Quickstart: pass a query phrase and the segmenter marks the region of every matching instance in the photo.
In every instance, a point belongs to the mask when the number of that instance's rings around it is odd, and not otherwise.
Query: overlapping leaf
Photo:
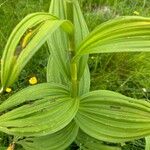
[[[78,1],[72,1],[73,3],[73,15],[74,31],[74,36],[75,50],[76,52],[76,49],[80,44],[83,39],[88,35],[89,31],[87,25],[85,21],[79,5]],[[87,92],[89,92],[90,86],[90,74],[89,69],[87,63],[88,55],[86,56],[81,57],[79,61],[77,66],[78,72],[79,88],[79,95],[81,95]]]
[[[146,143],[145,150],[150,150],[150,136],[146,137],[145,136]]]
[[[75,139],[77,135],[78,131],[78,127],[74,121],[71,122],[71,123],[61,130],[55,133],[48,135],[40,137],[32,137],[26,138],[17,142],[17,143],[22,145],[25,150],[42,150],[63,150],[69,146]]]
[[[52,82],[66,84],[69,86],[70,74],[69,59],[69,43],[68,38],[66,34],[62,29],[58,29],[53,35],[50,35],[47,41],[51,57],[52,58],[49,62],[47,68],[47,76],[48,82]],[[66,19],[65,5],[65,1],[61,0],[52,0],[50,6],[49,13],[54,15],[60,18],[61,19]],[[51,78],[51,75],[58,79],[59,77],[59,80],[55,81],[57,80]],[[52,81],[53,79],[55,80],[53,81]]]
[[[97,139],[110,142],[123,142],[144,137],[150,135],[150,103],[142,100],[136,100],[111,91],[100,90],[98,91],[94,91],[84,95],[81,99],[80,102],[80,107],[78,112],[75,118],[77,123],[84,132]]]
[[[32,86],[30,86],[18,92],[9,98],[0,105],[0,112],[2,112],[22,104],[26,102],[28,103],[28,102],[36,100],[41,99],[48,96],[56,96],[56,95],[61,97],[62,96],[65,94],[68,94],[68,89],[65,87],[61,85],[55,84],[45,83],[41,83],[43,84],[39,84]],[[18,99],[19,97],[19,101]]]
[[[106,22],[100,25],[87,36],[83,41],[78,48],[77,53],[74,59],[74,61],[80,58],[81,55],[92,53],[101,53],[120,52],[125,52],[150,51],[150,18],[131,16],[133,17],[127,16],[125,17],[120,17]]]
[[[83,75],[80,80],[79,85],[79,93],[77,94],[82,95],[86,93],[89,92],[90,88],[90,74],[89,70],[88,65],[87,65],[84,71]]]
[[[34,13],[25,17],[15,28],[9,38],[4,51],[2,59],[1,68],[1,80],[3,88],[4,88],[11,85],[15,80],[18,76],[21,70],[35,53],[53,32],[61,26],[62,26],[65,31],[69,33],[73,32],[72,31],[72,26],[70,22],[68,21],[63,20],[59,20],[55,17],[47,13]],[[31,34],[26,33],[30,29],[34,31],[31,31]],[[27,42],[24,41],[27,40]],[[28,38],[26,37],[29,36]]]
[[[65,127],[74,117],[78,109],[78,100],[77,100],[70,98],[70,97],[66,88],[56,84],[52,84],[46,83],[45,84],[41,84],[26,88],[17,93],[10,97],[10,98],[0,105],[0,110],[1,114],[0,119],[0,130],[9,134],[27,136],[40,136],[50,134],[55,132]],[[3,114],[4,111],[8,111],[6,112]]]
[[[57,65],[54,60],[54,59],[52,55],[50,55],[48,60],[47,69],[47,82],[54,83],[63,83],[63,78],[62,80],[63,76],[61,76],[60,71]]]
[[[68,39],[65,34],[61,30],[57,31],[49,38],[48,43],[50,49],[51,57],[48,64],[47,68],[47,78],[49,82],[58,82],[63,84],[67,83],[69,86],[70,82],[66,80],[68,79],[70,80],[70,75],[67,75],[70,73],[70,69],[69,65],[71,57],[69,53],[69,43]],[[75,46],[76,48],[87,35],[89,32],[82,13],[78,2],[76,1],[72,2],[73,8],[73,19],[75,32],[74,33]],[[79,81],[80,79],[79,85],[80,89],[79,90],[79,94],[88,92],[90,87],[90,75],[88,67],[86,67],[86,70],[84,70],[85,65],[87,65],[87,56],[86,56],[82,58],[81,57],[78,68],[79,76]],[[52,0],[51,2],[50,9],[50,13],[59,17],[62,19],[65,19],[67,14],[66,10],[67,4],[68,1],[57,0],[59,1]]]
[[[79,149],[86,150],[121,150],[121,147],[119,146],[112,146],[105,144],[104,143],[104,142],[98,140],[94,138],[93,138],[85,133],[83,131],[79,130],[76,140],[77,145],[81,148]]]
[[[84,18],[78,1],[73,1],[73,16],[74,32],[74,36],[75,50],[77,53],[77,48],[85,37],[89,34],[89,31],[86,23]],[[89,76],[88,78],[90,78],[90,76],[91,75],[86,72],[88,71],[84,71],[87,64],[88,56],[87,54],[86,56],[82,56],[79,61],[78,66],[78,79],[80,80],[84,72],[85,74],[85,72],[88,74],[85,76]]]

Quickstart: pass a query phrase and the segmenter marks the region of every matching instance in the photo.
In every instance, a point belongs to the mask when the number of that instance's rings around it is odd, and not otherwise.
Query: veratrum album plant
[[[25,150],[62,150],[68,147],[74,140],[80,147],[80,149],[101,150],[118,150],[122,147],[109,146],[103,142],[121,143],[145,137],[148,144],[149,143],[150,127],[150,102],[148,101],[134,99],[112,91],[102,90],[90,91],[90,75],[87,62],[88,58],[88,54],[95,53],[133,52],[143,51],[150,52],[150,18],[134,16],[119,17],[97,26],[90,34],[81,11],[77,0],[52,0],[51,3],[49,13],[39,12],[28,15],[14,28],[9,38],[3,53],[1,65],[1,92],[14,83],[22,70],[27,63],[43,44],[47,42],[50,54],[47,66],[47,83],[44,83],[28,87],[16,93],[0,104],[0,131],[14,136],[14,140],[11,146],[15,144],[21,144]],[[147,145],[147,149],[150,147]]]

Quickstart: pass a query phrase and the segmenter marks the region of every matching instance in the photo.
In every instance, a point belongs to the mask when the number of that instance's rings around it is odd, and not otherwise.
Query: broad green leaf
[[[128,16],[124,17],[119,17],[115,19],[106,22],[100,25],[87,36],[80,45],[77,50],[77,53],[73,60],[75,61],[80,58],[81,55],[83,55],[91,53],[102,53],[121,52],[135,52],[142,51],[149,52],[150,50],[150,41],[149,43],[150,37],[150,18],[143,17],[137,16]]]
[[[42,83],[41,84],[37,84],[37,85],[30,86],[16,93],[6,100],[0,105],[0,112],[2,112],[13,108],[14,107],[19,106],[17,105],[22,105],[24,103],[28,103],[28,102],[36,100],[41,99],[48,96],[55,96],[62,97],[64,95],[68,94],[68,90],[67,88],[63,86],[58,84]],[[19,101],[18,99],[19,97]]]
[[[82,96],[80,100],[80,106],[76,116],[75,119],[80,128],[86,133],[95,138],[99,140],[101,140],[111,142],[123,142],[141,138],[150,135],[150,103],[146,101],[142,100],[138,100],[127,97],[115,92],[103,90],[98,90],[100,91],[96,91],[90,92]]]
[[[69,85],[70,75],[69,59],[69,43],[67,35],[61,30],[63,29],[59,29],[52,35],[50,35],[47,41],[50,53],[50,54],[52,58],[48,64],[47,69],[48,67],[47,77],[49,77],[53,74],[58,77],[54,77],[60,79],[60,82],[58,83],[67,84]],[[60,18],[61,19],[66,19],[65,5],[65,1],[61,0],[52,0],[50,6],[49,13],[54,15]],[[51,68],[52,64],[53,64],[56,69],[53,69]],[[57,74],[55,74],[55,70],[57,70]],[[59,82],[55,80],[54,80],[53,82]],[[51,80],[52,82],[52,77]],[[63,79],[62,77],[63,75]]]
[[[79,101],[70,97],[65,87],[56,84],[44,83],[46,84],[37,85],[24,89],[10,97],[10,98],[0,105],[0,110],[1,114],[0,119],[1,124],[0,125],[0,130],[6,133],[15,135],[24,136],[40,136],[54,133],[55,132],[60,130],[66,126],[74,117],[78,109]],[[7,112],[3,113],[6,109],[7,109]]]
[[[27,63],[35,53],[45,42],[50,35],[61,26],[64,30],[70,34],[71,34],[72,30],[72,25],[69,21],[63,20],[59,20],[55,17],[47,13],[33,13],[33,14],[26,16],[14,29],[9,38],[7,43],[2,57],[1,69],[1,80],[3,88],[4,88],[11,85],[16,79],[20,73],[22,69]],[[32,30],[30,34],[25,32],[29,32],[29,30]]]
[[[51,56],[53,55],[50,55],[49,58],[47,66],[47,82],[52,83],[56,83],[60,84],[61,83],[63,85],[67,86],[69,90],[70,85],[70,81],[69,81],[63,76],[62,76],[58,67],[54,60],[55,59]]]
[[[146,137],[145,136],[146,143],[145,150],[150,150],[150,136]]]
[[[51,0],[49,11],[49,13],[54,15],[60,18],[61,19],[66,19],[66,15],[65,8],[66,10],[66,6],[65,2],[66,4],[65,0]]]
[[[61,83],[62,81],[60,73],[59,68],[57,68],[57,66],[55,62],[53,57],[51,56],[53,55],[49,56],[47,67],[47,82],[53,83],[51,82],[57,83]]]
[[[34,137],[28,138],[28,137],[24,139],[17,142],[17,143],[22,145],[25,150],[56,150],[63,150],[69,146],[75,139],[77,135],[78,131],[78,127],[74,121],[71,122],[71,123],[61,130],[55,133],[48,135],[40,137]]]
[[[77,1],[73,1],[73,16],[74,14],[73,19],[75,33],[74,34],[75,38],[74,36],[75,42],[75,47],[77,48],[85,37],[89,34],[89,31],[83,15],[83,14],[79,5],[79,2]]]
[[[11,66],[13,61],[15,60],[12,60],[17,58],[14,58],[14,55],[16,51],[17,46],[19,43],[19,42],[27,30],[34,27],[35,26],[43,22],[48,19],[48,16],[44,14],[43,14],[35,13],[37,14],[32,14],[27,16],[24,20],[20,22],[12,32],[9,38],[4,51],[3,54],[1,65],[1,70],[2,68],[1,75],[2,81],[3,85],[4,85],[6,81],[5,82],[3,78],[7,78],[6,76],[10,75],[9,71],[11,70],[9,69],[13,69],[9,67]],[[18,31],[20,28],[22,32],[18,32]],[[51,19],[56,19],[53,17],[51,17]],[[9,50],[10,49],[12,50]]]
[[[79,130],[76,140],[77,145],[79,146],[81,150],[121,150],[121,147],[117,146],[111,146],[103,143],[103,142],[96,139],[88,135],[81,130]]]
[[[89,92],[90,88],[90,74],[89,70],[88,65],[87,65],[84,71],[83,75],[80,80],[79,85],[79,95],[82,95],[88,92]]]

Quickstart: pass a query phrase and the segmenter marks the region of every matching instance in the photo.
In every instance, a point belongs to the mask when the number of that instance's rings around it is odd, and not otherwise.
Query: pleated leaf
[[[66,84],[69,86],[70,75],[69,58],[69,43],[68,38],[66,34],[62,29],[58,29],[53,35],[49,36],[48,40],[47,41],[50,53],[50,54],[52,58],[48,64],[47,69],[47,76],[48,82],[52,82]],[[65,4],[67,3],[63,0],[52,0],[50,6],[49,13],[54,15],[60,18],[61,19],[66,19]],[[55,78],[59,78],[61,80],[56,80],[52,81],[51,75],[54,74]],[[57,73],[57,74],[54,73],[58,72]],[[53,69],[52,67],[53,64]],[[63,79],[62,77],[63,75]]]
[[[60,73],[60,71],[56,63],[55,62],[53,57],[51,56],[53,55],[49,56],[47,67],[47,82],[54,83],[62,83],[63,82],[62,77]]]
[[[69,90],[69,88],[71,83],[70,84],[70,80],[69,82],[68,79],[60,73],[60,70],[54,60],[53,56],[51,55],[50,54],[47,66],[47,82],[52,83],[56,83],[60,84],[61,83],[63,85],[67,86]]]
[[[5,110],[11,109],[16,106],[21,105],[26,102],[27,103],[31,101],[32,101],[36,100],[35,101],[39,99],[41,99],[48,96],[57,96],[55,95],[62,97],[65,93],[65,95],[68,94],[68,90],[67,88],[63,86],[58,84],[42,83],[41,84],[37,84],[37,85],[30,86],[16,93],[6,100],[0,105],[0,112],[7,111]],[[18,99],[19,97],[19,101]]]
[[[90,74],[88,65],[87,65],[84,71],[83,75],[80,80],[79,85],[79,95],[82,95],[88,92],[89,92],[90,88]]]
[[[79,59],[81,55],[83,55],[91,53],[102,53],[121,52],[131,52],[146,51],[146,52],[150,51],[150,18],[131,16],[133,17],[127,16],[125,17],[119,17],[115,19],[106,22],[100,25],[91,32],[83,41],[78,48],[77,53],[74,59],[74,60]]]
[[[9,38],[7,43],[2,57],[1,70],[1,80],[3,88],[4,88],[11,85],[16,79],[20,73],[23,68],[31,58],[37,51],[45,42],[50,35],[61,26],[64,30],[70,34],[72,31],[72,24],[68,21],[63,20],[59,20],[55,17],[47,13],[34,13],[25,17],[14,29]]]
[[[47,68],[47,78],[48,82],[53,82],[65,84],[66,82],[70,87],[70,69],[69,65],[71,57],[69,53],[69,43],[68,39],[65,34],[61,30],[57,31],[49,38],[48,43],[51,55]],[[89,32],[79,5],[77,1],[76,1],[72,4],[73,6],[73,19],[75,30],[74,37],[75,35],[75,46],[77,47],[84,38]],[[88,92],[90,87],[90,75],[88,67],[87,66],[85,72],[84,70],[84,66],[87,65],[87,56],[83,56],[85,57],[80,59],[80,67],[78,67],[79,71],[81,74],[79,78],[81,78],[79,83],[80,87],[79,92],[80,94]],[[62,19],[66,18],[66,14],[65,9],[68,5],[67,6],[67,1],[59,0],[58,1],[52,0],[51,2],[50,9],[50,13],[55,15],[61,18]],[[81,77],[83,73],[84,71],[84,74],[82,78]]]
[[[86,94],[81,97],[80,102],[80,107],[75,119],[77,123],[84,132],[97,139],[100,140],[111,142],[123,142],[141,138],[150,135],[150,103],[146,101],[133,99],[114,92],[104,90],[100,90],[98,91],[94,91]]]
[[[25,150],[43,150],[63,150],[69,146],[75,139],[77,135],[78,131],[78,127],[74,121],[71,122],[71,123],[61,130],[55,133],[48,135],[40,137],[36,137],[32,138],[33,137],[26,138],[23,140],[18,141],[17,143],[22,145]]]
[[[71,98],[70,97],[66,88],[62,86],[56,84],[52,84],[46,83],[45,84],[41,84],[26,88],[15,94],[9,98],[5,102],[0,105],[0,110],[1,114],[0,119],[0,131],[10,134],[22,136],[40,136],[54,133],[63,128],[73,119],[78,109],[79,101]],[[6,111],[5,113],[3,112]]]
[[[146,137],[145,136],[146,143],[145,150],[150,150],[150,136]]]
[[[74,37],[75,35],[75,44],[76,48],[79,46],[82,41],[89,33],[89,31],[83,15],[83,14],[79,5],[79,2],[77,1],[73,1],[73,20],[75,33]]]
[[[79,146],[81,150],[121,150],[121,147],[117,146],[111,146],[103,143],[103,142],[96,139],[88,135],[81,130],[79,130],[76,140],[77,145]]]

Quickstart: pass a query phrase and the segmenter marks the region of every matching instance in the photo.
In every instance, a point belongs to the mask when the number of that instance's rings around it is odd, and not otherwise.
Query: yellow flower
[[[133,14],[135,15],[139,15],[141,14],[137,11],[134,11]]]
[[[15,146],[15,144],[13,143],[8,145],[10,146],[6,149],[9,150],[14,150]]]
[[[8,93],[9,93],[13,90],[11,88],[7,88],[4,90]]]
[[[32,85],[36,84],[37,83],[37,79],[34,75],[34,77],[32,77],[29,79],[29,83]]]

